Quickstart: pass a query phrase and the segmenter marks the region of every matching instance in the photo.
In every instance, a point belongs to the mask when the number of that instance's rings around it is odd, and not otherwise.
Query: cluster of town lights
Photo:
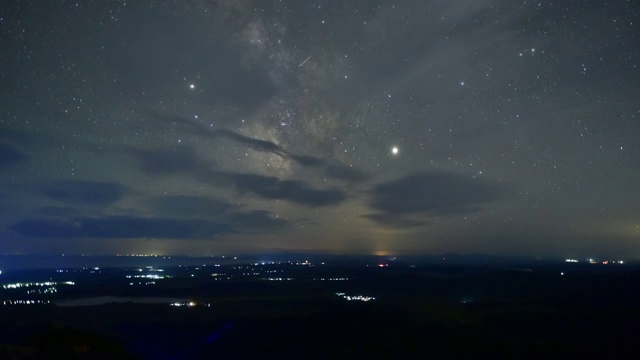
[[[60,283],[56,282],[51,282],[47,281],[49,282],[20,283],[16,283],[8,284],[3,285],[3,289],[16,289],[24,287],[42,287],[46,286],[49,287],[54,286],[58,284],[71,285],[75,285],[75,283],[71,281],[61,282]]]
[[[48,300],[7,300],[3,301],[3,306],[14,305],[29,305],[44,304],[48,304],[51,302]]]
[[[607,260],[601,261],[601,262],[595,259],[591,258],[590,258],[586,260],[589,264],[601,264],[605,265],[614,264],[624,264],[624,260]],[[565,259],[566,264],[567,263],[578,263],[579,261],[580,260],[574,259]]]
[[[175,302],[170,304],[170,306],[179,307],[193,307],[197,305],[195,302],[191,301],[189,302]]]
[[[371,301],[376,299],[375,297],[359,295],[351,296],[341,292],[337,292],[336,295],[343,298],[348,301],[359,301],[366,302]]]

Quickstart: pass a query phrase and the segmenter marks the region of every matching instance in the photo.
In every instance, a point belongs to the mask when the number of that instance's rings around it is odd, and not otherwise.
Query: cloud
[[[122,185],[118,183],[108,182],[101,182],[70,180],[58,180],[44,186],[42,190],[44,195],[57,201],[69,204],[97,207],[103,207],[111,204],[122,198],[126,192],[126,188]]]
[[[363,216],[372,220],[381,225],[397,228],[405,228],[416,227],[421,226],[426,224],[426,221],[417,220],[393,214],[387,214],[381,213],[377,214],[371,214]]]
[[[158,215],[166,215],[178,217],[208,217],[219,216],[225,213],[229,210],[235,207],[234,205],[220,200],[196,196],[156,196],[146,200],[145,203],[150,206],[154,213]]]
[[[75,218],[69,221],[53,220],[23,220],[12,225],[11,229],[27,237],[54,238],[154,238],[179,239],[204,239],[231,232],[230,225],[201,220],[165,218],[149,218],[130,216],[108,216],[100,218],[91,218],[85,217]]]
[[[272,142],[264,140],[250,138],[240,134],[227,130],[212,130],[212,136],[219,136],[224,137],[251,148],[256,151],[272,153],[281,156],[294,162],[301,166],[309,168],[322,168],[326,176],[333,179],[354,183],[362,182],[370,179],[369,175],[360,170],[337,161],[329,162],[320,158],[308,155],[302,155],[294,154]]]
[[[317,189],[313,188],[306,182],[295,180],[281,180],[275,177],[252,174],[213,172],[210,175],[210,180],[215,183],[228,185],[233,187],[240,193],[252,193],[267,199],[281,200],[285,200],[313,207],[317,207],[337,204],[343,201],[347,198],[346,194],[342,191],[338,189]]]
[[[44,216],[48,218],[66,218],[74,216],[89,216],[89,214],[94,215],[99,215],[101,209],[96,209],[92,213],[89,209],[70,206],[47,206],[37,209],[37,213]]]
[[[286,228],[290,224],[287,220],[273,217],[270,212],[262,210],[257,210],[243,211],[244,206],[230,203],[221,200],[195,196],[157,196],[144,201],[150,205],[154,215],[176,218],[196,218],[215,221],[216,223],[227,224],[234,232],[241,233],[259,233],[273,231],[278,231]]]
[[[193,135],[211,138],[224,138],[259,152],[269,153],[277,155],[294,162],[300,166],[308,168],[318,168],[323,169],[326,176],[330,178],[352,183],[359,183],[369,180],[370,176],[364,172],[353,167],[337,161],[329,162],[323,159],[309,155],[302,155],[293,153],[270,141],[266,140],[252,138],[226,129],[212,129],[200,123],[196,122],[177,116],[171,116],[163,114],[153,113],[153,115],[175,126],[178,126],[180,130]]]
[[[215,171],[204,161],[198,158],[192,148],[184,146],[172,151],[163,149],[151,150],[131,149],[130,153],[138,160],[141,170],[154,175],[167,175],[184,174],[190,176],[199,181],[215,186],[229,187],[234,189],[239,193],[251,193],[267,199],[284,200],[313,207],[331,205],[339,203],[347,198],[347,194],[338,188],[326,189],[318,189],[311,187],[308,183],[298,180],[282,180],[276,177],[253,174]]]
[[[152,208],[154,215],[145,217],[129,215],[111,216],[77,216],[78,211],[65,211],[69,208],[56,208],[52,211],[48,211],[47,215],[61,217],[57,219],[27,219],[15,223],[9,228],[26,237],[43,238],[153,238],[176,239],[209,239],[226,234],[233,233],[256,234],[284,230],[290,225],[288,220],[274,217],[266,210],[238,211],[242,206],[234,205],[215,199],[201,198],[194,196],[168,196],[166,197],[154,197],[146,201]],[[73,215],[71,218],[63,219],[67,215]]]
[[[251,138],[225,129],[219,130],[210,130],[210,136],[215,137],[222,137],[233,140],[238,143],[244,145],[257,151],[264,152],[269,152],[286,157],[288,153],[278,145],[272,142],[265,140]]]
[[[0,170],[6,169],[11,167],[29,158],[24,154],[16,150],[9,146],[4,144],[0,144]]]
[[[268,211],[260,210],[252,210],[254,211],[246,212],[230,213],[223,217],[223,219],[232,225],[236,232],[255,233],[271,232],[286,229],[289,225],[289,221],[279,218],[273,218]]]
[[[307,155],[300,155],[290,154],[289,152],[288,156],[289,158],[297,163],[302,166],[307,167],[316,168],[325,166],[326,162],[325,160],[315,157]]]
[[[0,127],[0,141],[4,142],[13,143],[23,144],[28,143],[33,143],[37,135],[29,132],[8,127]],[[5,146],[7,145],[0,144],[0,146]]]
[[[164,175],[199,172],[213,166],[215,164],[206,163],[198,158],[193,149],[188,146],[180,146],[173,149],[162,149],[146,150],[134,148],[129,149],[129,153],[133,155],[139,162],[140,169],[147,173],[155,175]]]
[[[510,189],[506,186],[489,180],[467,177],[463,175],[450,173],[427,172],[429,173],[413,173],[398,179],[378,184],[370,190],[370,206],[379,213],[366,216],[383,225],[399,227],[407,227],[421,225],[422,220],[415,220],[416,217],[425,218],[429,216],[442,216],[477,212],[481,210],[483,205],[502,199],[508,194]]]
[[[325,166],[325,173],[328,177],[349,182],[354,183],[358,183],[366,181],[370,179],[370,175],[356,168],[346,165],[342,163],[333,163]]]

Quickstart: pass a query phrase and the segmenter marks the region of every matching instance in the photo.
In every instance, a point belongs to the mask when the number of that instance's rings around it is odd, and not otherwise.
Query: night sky
[[[0,254],[129,254],[219,254],[300,251],[358,254],[407,254],[476,253],[549,257],[640,256],[640,5],[634,1],[417,0],[413,1],[47,1],[7,0],[0,7]]]

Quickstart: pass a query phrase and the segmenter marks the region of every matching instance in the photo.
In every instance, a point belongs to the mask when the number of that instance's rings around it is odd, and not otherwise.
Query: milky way
[[[201,1],[6,1],[0,9],[0,185],[0,251],[7,253],[92,253],[219,254],[285,251],[394,254],[455,252],[570,257],[626,254],[637,256],[640,237],[640,105],[640,51],[639,8],[634,1],[593,2],[565,1],[559,3],[497,0],[423,1]]]

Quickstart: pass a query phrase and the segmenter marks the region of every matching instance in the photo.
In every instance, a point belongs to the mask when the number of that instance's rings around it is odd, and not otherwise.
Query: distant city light
[[[195,302],[191,301],[187,302],[176,302],[168,304],[171,306],[178,307],[193,307],[197,305]]]
[[[590,258],[586,260],[591,264],[600,264],[604,265],[615,264],[624,264],[624,261],[622,260],[604,260],[601,262],[592,258]]]
[[[5,284],[3,286],[4,289],[16,289],[24,287],[26,288],[29,287],[50,287],[54,286],[58,284],[71,285],[75,285],[75,283],[71,281],[61,282],[60,283],[56,282],[52,282],[48,281],[48,282],[21,283],[17,283]]]
[[[566,259],[565,262],[570,263],[578,263],[578,260],[576,259]]]
[[[346,277],[340,277],[338,278],[314,278],[315,281],[347,281],[350,279]]]
[[[336,295],[348,301],[357,301],[368,302],[376,299],[375,297],[359,295],[352,296],[348,295],[345,294],[347,293],[340,292],[336,292]]]
[[[33,305],[48,304],[51,302],[48,300],[6,300],[2,302],[4,306],[13,305]]]
[[[126,278],[139,278],[156,279],[154,280],[160,279],[164,279],[165,277],[161,275],[153,274],[149,274],[147,275],[126,275]]]
[[[278,277],[280,278],[268,278],[265,280],[272,281],[291,281],[294,279],[292,278],[282,278]]]

